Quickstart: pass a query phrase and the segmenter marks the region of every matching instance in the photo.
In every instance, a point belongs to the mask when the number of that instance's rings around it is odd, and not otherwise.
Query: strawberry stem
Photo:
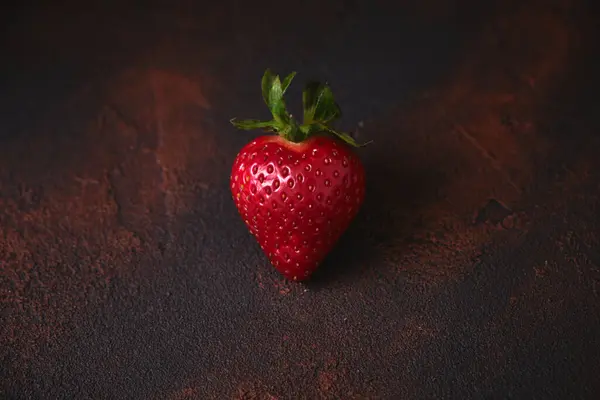
[[[284,99],[284,95],[297,73],[293,72],[282,80],[267,69],[263,75],[261,83],[263,100],[271,112],[273,119],[269,121],[249,120],[238,121],[234,118],[229,121],[236,127],[245,130],[263,129],[267,131],[274,132],[291,142],[299,143],[314,135],[325,133],[335,136],[351,146],[356,147],[362,147],[369,143],[360,145],[347,133],[336,131],[328,125],[341,116],[341,111],[334,99],[332,91],[327,84],[313,81],[307,84],[302,94],[303,104],[303,121],[300,125],[288,111]]]

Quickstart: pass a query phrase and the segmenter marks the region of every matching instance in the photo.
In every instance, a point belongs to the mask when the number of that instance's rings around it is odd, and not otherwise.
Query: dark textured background
[[[0,79],[0,395],[2,399],[413,399],[440,398],[591,399],[600,397],[600,333],[599,138],[595,15],[590,2],[558,0],[484,2],[478,1],[300,1],[288,9],[278,2],[221,0],[209,3],[187,1],[93,4],[26,4],[2,12],[2,72]],[[368,172],[368,198],[360,216],[310,284],[288,283],[269,265],[238,216],[228,192],[229,168],[236,153],[254,134],[235,131],[228,123],[229,117],[265,117],[258,81],[267,66],[282,74],[299,71],[291,105],[297,107],[302,82],[313,77],[329,80],[345,113],[341,127],[375,143],[360,151]]]

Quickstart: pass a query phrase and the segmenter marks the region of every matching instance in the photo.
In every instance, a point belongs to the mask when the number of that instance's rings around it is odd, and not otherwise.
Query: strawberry
[[[264,100],[272,113],[273,119],[269,121],[246,120],[242,121],[230,120],[238,128],[248,130],[260,128],[277,134],[259,137],[243,147],[234,161],[230,181],[231,189],[236,207],[250,230],[275,268],[287,278],[293,280],[304,280],[309,278],[332,248],[357,214],[363,202],[365,191],[365,172],[360,160],[350,147],[359,147],[351,136],[334,130],[328,125],[340,116],[340,110],[333,97],[331,89],[325,84],[310,81],[303,93],[304,118],[301,125],[287,111],[283,97],[296,73],[289,74],[283,81],[267,69],[262,80],[262,92]]]

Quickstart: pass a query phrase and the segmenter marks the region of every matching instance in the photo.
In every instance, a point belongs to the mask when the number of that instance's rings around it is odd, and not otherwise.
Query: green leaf
[[[285,91],[294,77],[295,73],[288,75],[285,79],[283,85],[278,75],[274,75],[268,68],[262,78],[262,90],[263,98],[274,118],[278,123],[283,124],[289,123],[290,119],[283,97]]]
[[[234,118],[229,121],[237,128],[245,130],[252,130],[264,128],[275,131],[279,130],[280,125],[277,121],[273,120],[269,121],[249,120],[244,120],[238,121]]]
[[[303,92],[304,124],[309,124],[313,122],[319,122],[325,124],[333,121],[341,116],[341,110],[335,101],[331,89],[325,84],[317,82],[309,82],[306,86]]]
[[[320,124],[318,123],[311,123],[307,124],[303,124],[299,126],[299,130],[301,131],[304,136],[304,138],[308,138],[310,136],[315,133],[322,132],[323,130]]]
[[[270,69],[267,69],[264,74],[261,81],[262,95],[265,103],[270,109],[270,94],[271,88],[273,85],[273,81],[275,77],[272,73]]]
[[[372,142],[370,141],[362,144],[358,144],[353,137],[348,134],[348,133],[337,131],[329,127],[324,124],[319,124],[319,128],[323,131],[333,135],[337,137],[343,141],[347,144],[353,147],[364,147],[370,144]]]
[[[282,97],[283,92],[281,87],[281,83],[278,78],[274,82],[270,92],[270,103],[269,108],[275,120],[281,123],[289,122],[289,115],[287,111],[285,103]]]
[[[284,95],[290,85],[296,74],[295,70],[294,72],[291,73],[283,80],[282,85],[282,91]]]
[[[305,137],[303,135],[301,131],[299,131],[297,122],[293,118],[289,118],[287,122],[283,125],[283,129],[281,131],[284,137],[291,141],[296,142],[302,141]]]
[[[341,111],[334,99],[333,94],[328,85],[317,82],[310,82],[305,88],[303,93],[304,123],[299,126],[297,121],[289,114],[283,97],[295,76],[297,72],[292,72],[281,81],[278,75],[273,74],[271,70],[267,69],[262,77],[261,86],[263,99],[274,117],[272,121],[247,120],[238,121],[234,118],[230,122],[237,128],[246,130],[263,129],[275,132],[287,140],[298,143],[303,141],[316,134],[329,134],[335,136],[351,146],[360,147],[367,145],[368,143],[360,145],[347,133],[336,131],[328,125],[341,116]]]
[[[344,132],[335,131],[330,129],[329,128],[328,132],[335,135],[346,143],[354,147],[361,147],[365,145],[359,145],[350,135]]]

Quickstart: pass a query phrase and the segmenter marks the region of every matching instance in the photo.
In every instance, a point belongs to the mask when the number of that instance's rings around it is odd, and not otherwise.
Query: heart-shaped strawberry
[[[291,74],[282,81],[267,69],[262,81],[263,97],[273,115],[273,121],[231,121],[235,126],[242,129],[265,128],[278,134],[259,137],[242,148],[234,162],[230,183],[235,204],[248,227],[273,265],[287,278],[293,280],[305,280],[313,273],[352,221],[361,207],[365,193],[365,174],[361,161],[348,145],[358,147],[352,136],[329,128],[329,124],[341,115],[329,86],[314,82],[308,84],[303,94],[304,118],[302,125],[295,122],[286,109],[283,96],[296,73]]]

